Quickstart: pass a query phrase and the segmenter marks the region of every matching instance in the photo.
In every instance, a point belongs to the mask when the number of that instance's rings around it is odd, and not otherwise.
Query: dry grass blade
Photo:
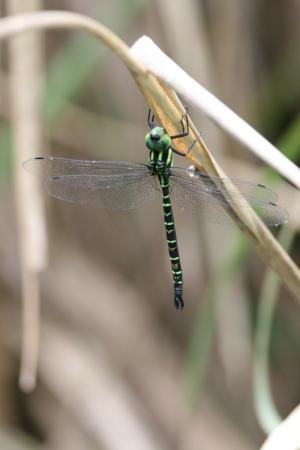
[[[18,33],[32,29],[55,28],[77,28],[89,32],[110,48],[117,54],[126,65],[137,83],[147,102],[153,111],[157,119],[171,135],[179,131],[180,123],[184,110],[173,91],[165,86],[142,64],[136,58],[125,44],[109,30],[96,21],[78,14],[52,11],[26,15],[22,15],[17,18],[7,18],[0,21],[0,39],[6,38]],[[278,243],[275,238],[250,208],[244,208],[240,201],[238,206],[233,199],[236,189],[230,182],[225,182],[222,187],[224,196],[230,205],[232,216],[239,219],[241,229],[249,237],[257,251],[268,266],[277,272],[285,285],[298,301],[300,301],[300,270]],[[191,131],[189,136],[181,143],[183,151],[187,153],[187,157],[199,168],[204,168],[209,175],[224,177],[224,173],[210,153],[193,124],[191,123]],[[188,153],[189,147],[194,140],[197,141],[192,150]]]
[[[34,388],[36,380],[39,340],[39,304],[40,300],[39,283],[39,272],[44,269],[46,262],[46,238],[43,207],[38,180],[27,177],[21,167],[22,161],[36,154],[42,146],[41,122],[39,109],[40,97],[42,58],[42,45],[40,37],[34,33],[30,33],[22,37],[14,37],[10,42],[11,95],[12,117],[12,126],[14,145],[14,163],[15,189],[21,257],[23,316],[23,333],[20,378],[20,387],[25,391],[29,391]],[[39,0],[14,0],[7,2],[8,12],[12,14],[26,10],[38,9],[42,6]],[[32,86],[31,90],[27,86]]]

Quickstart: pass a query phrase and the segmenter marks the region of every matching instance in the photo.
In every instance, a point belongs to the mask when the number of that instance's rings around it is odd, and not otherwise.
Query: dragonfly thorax
[[[151,129],[151,131],[146,134],[145,139],[146,146],[151,150],[152,150],[156,152],[160,152],[162,151],[167,152],[169,149],[171,145],[171,139],[169,135],[167,134],[165,129],[161,127],[155,127]]]

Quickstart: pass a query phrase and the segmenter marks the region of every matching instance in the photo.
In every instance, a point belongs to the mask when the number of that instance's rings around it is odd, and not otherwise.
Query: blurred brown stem
[[[23,312],[23,328],[21,366],[19,384],[24,391],[29,391],[34,388],[36,380],[39,340],[39,304],[40,300],[39,283],[39,272],[44,269],[46,259],[45,246],[45,230],[43,210],[37,180],[28,178],[21,167],[21,162],[38,153],[42,145],[42,139],[40,109],[40,95],[42,64],[42,49],[41,38],[35,33],[28,33],[21,37],[14,37],[9,43],[11,78],[11,94],[12,125],[14,148],[14,161],[15,191],[21,259]],[[41,9],[41,0],[8,0],[7,5],[8,13],[13,14],[30,10]]]

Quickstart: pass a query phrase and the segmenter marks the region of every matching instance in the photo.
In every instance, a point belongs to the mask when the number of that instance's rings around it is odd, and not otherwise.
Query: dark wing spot
[[[265,188],[266,190],[266,186],[262,184],[259,183],[256,185],[262,188]]]
[[[273,202],[269,202],[270,205],[277,207],[278,205],[277,204]]]
[[[53,175],[52,180],[56,180],[60,179],[60,176],[54,176]]]
[[[36,160],[42,160],[46,158],[39,156],[34,158]]]

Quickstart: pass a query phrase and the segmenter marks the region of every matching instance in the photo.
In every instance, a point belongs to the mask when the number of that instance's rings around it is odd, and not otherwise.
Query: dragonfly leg
[[[170,136],[172,140],[175,139],[186,137],[189,133],[189,127],[188,110],[186,106],[185,108],[186,112],[182,117],[181,121],[182,133],[176,135]],[[184,119],[186,123],[186,126],[184,125]]]
[[[150,129],[154,128],[155,126],[154,115],[152,112],[152,118],[151,115],[151,110],[149,107],[148,116],[148,125]]]
[[[196,143],[196,141],[197,143],[196,138],[189,147],[188,150],[186,154],[190,154],[189,153]]]
[[[170,146],[171,150],[176,154],[182,156],[186,156],[186,154],[175,149],[174,147]]]
[[[177,154],[181,156],[185,156],[189,154],[190,150],[192,149],[196,142],[196,141],[195,139],[189,147],[187,152],[185,153],[181,152],[177,150],[171,146],[172,151]]]

